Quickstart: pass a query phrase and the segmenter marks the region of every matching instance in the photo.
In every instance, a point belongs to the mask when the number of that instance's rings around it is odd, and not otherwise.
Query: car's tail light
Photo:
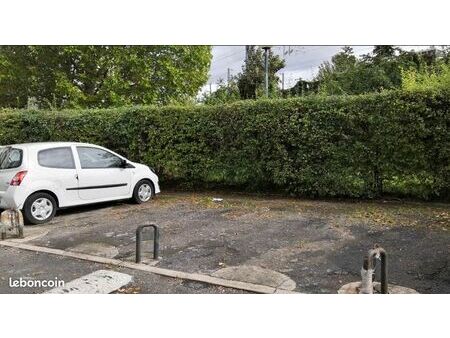
[[[11,186],[19,186],[21,184],[27,173],[27,171],[20,171],[16,173],[16,174],[12,179],[10,183]]]

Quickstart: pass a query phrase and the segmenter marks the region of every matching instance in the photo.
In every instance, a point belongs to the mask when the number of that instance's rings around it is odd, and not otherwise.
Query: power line
[[[236,51],[232,53],[227,55],[223,55],[217,58],[213,58],[212,62],[217,62],[221,60],[223,60],[227,58],[231,57],[240,53],[243,53],[241,52],[243,51],[239,50],[237,51]]]

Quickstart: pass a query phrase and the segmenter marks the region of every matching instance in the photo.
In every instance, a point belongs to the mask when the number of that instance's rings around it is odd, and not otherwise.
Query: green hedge
[[[371,197],[385,194],[423,198],[448,198],[450,194],[450,150],[449,115],[450,95],[422,92],[387,92],[379,94],[333,97],[310,97],[293,99],[246,101],[214,106],[164,107],[133,107],[117,109],[52,112],[32,111],[0,111],[0,144],[27,142],[69,140],[95,143],[112,149],[136,161],[144,162],[157,169],[164,184],[172,183],[200,187],[230,187],[251,191],[270,190],[305,196],[328,196]]]

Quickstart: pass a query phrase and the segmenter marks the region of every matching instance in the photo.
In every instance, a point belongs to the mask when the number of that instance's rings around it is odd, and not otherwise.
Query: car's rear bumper
[[[5,209],[21,209],[24,203],[23,192],[19,187],[10,187],[5,191],[0,191],[0,208]]]
[[[0,191],[0,208],[3,209],[7,209],[11,208],[10,205],[10,201],[9,199],[5,197],[6,193],[7,192],[2,191],[1,193]]]

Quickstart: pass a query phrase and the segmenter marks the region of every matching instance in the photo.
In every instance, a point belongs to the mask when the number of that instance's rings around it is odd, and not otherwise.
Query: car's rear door
[[[54,147],[37,150],[37,162],[38,166],[34,169],[35,176],[35,180],[41,179],[52,184],[47,188],[49,188],[58,194],[60,205],[61,207],[79,204],[79,198],[77,193],[78,181],[78,174],[76,168],[72,147],[68,146],[57,146]]]
[[[79,161],[78,176],[79,180],[78,185],[78,194],[80,199],[93,202],[110,200],[128,197],[130,193],[131,186],[132,172],[131,168],[122,168],[122,159],[111,152],[104,149],[91,146],[76,146],[76,149]]]

